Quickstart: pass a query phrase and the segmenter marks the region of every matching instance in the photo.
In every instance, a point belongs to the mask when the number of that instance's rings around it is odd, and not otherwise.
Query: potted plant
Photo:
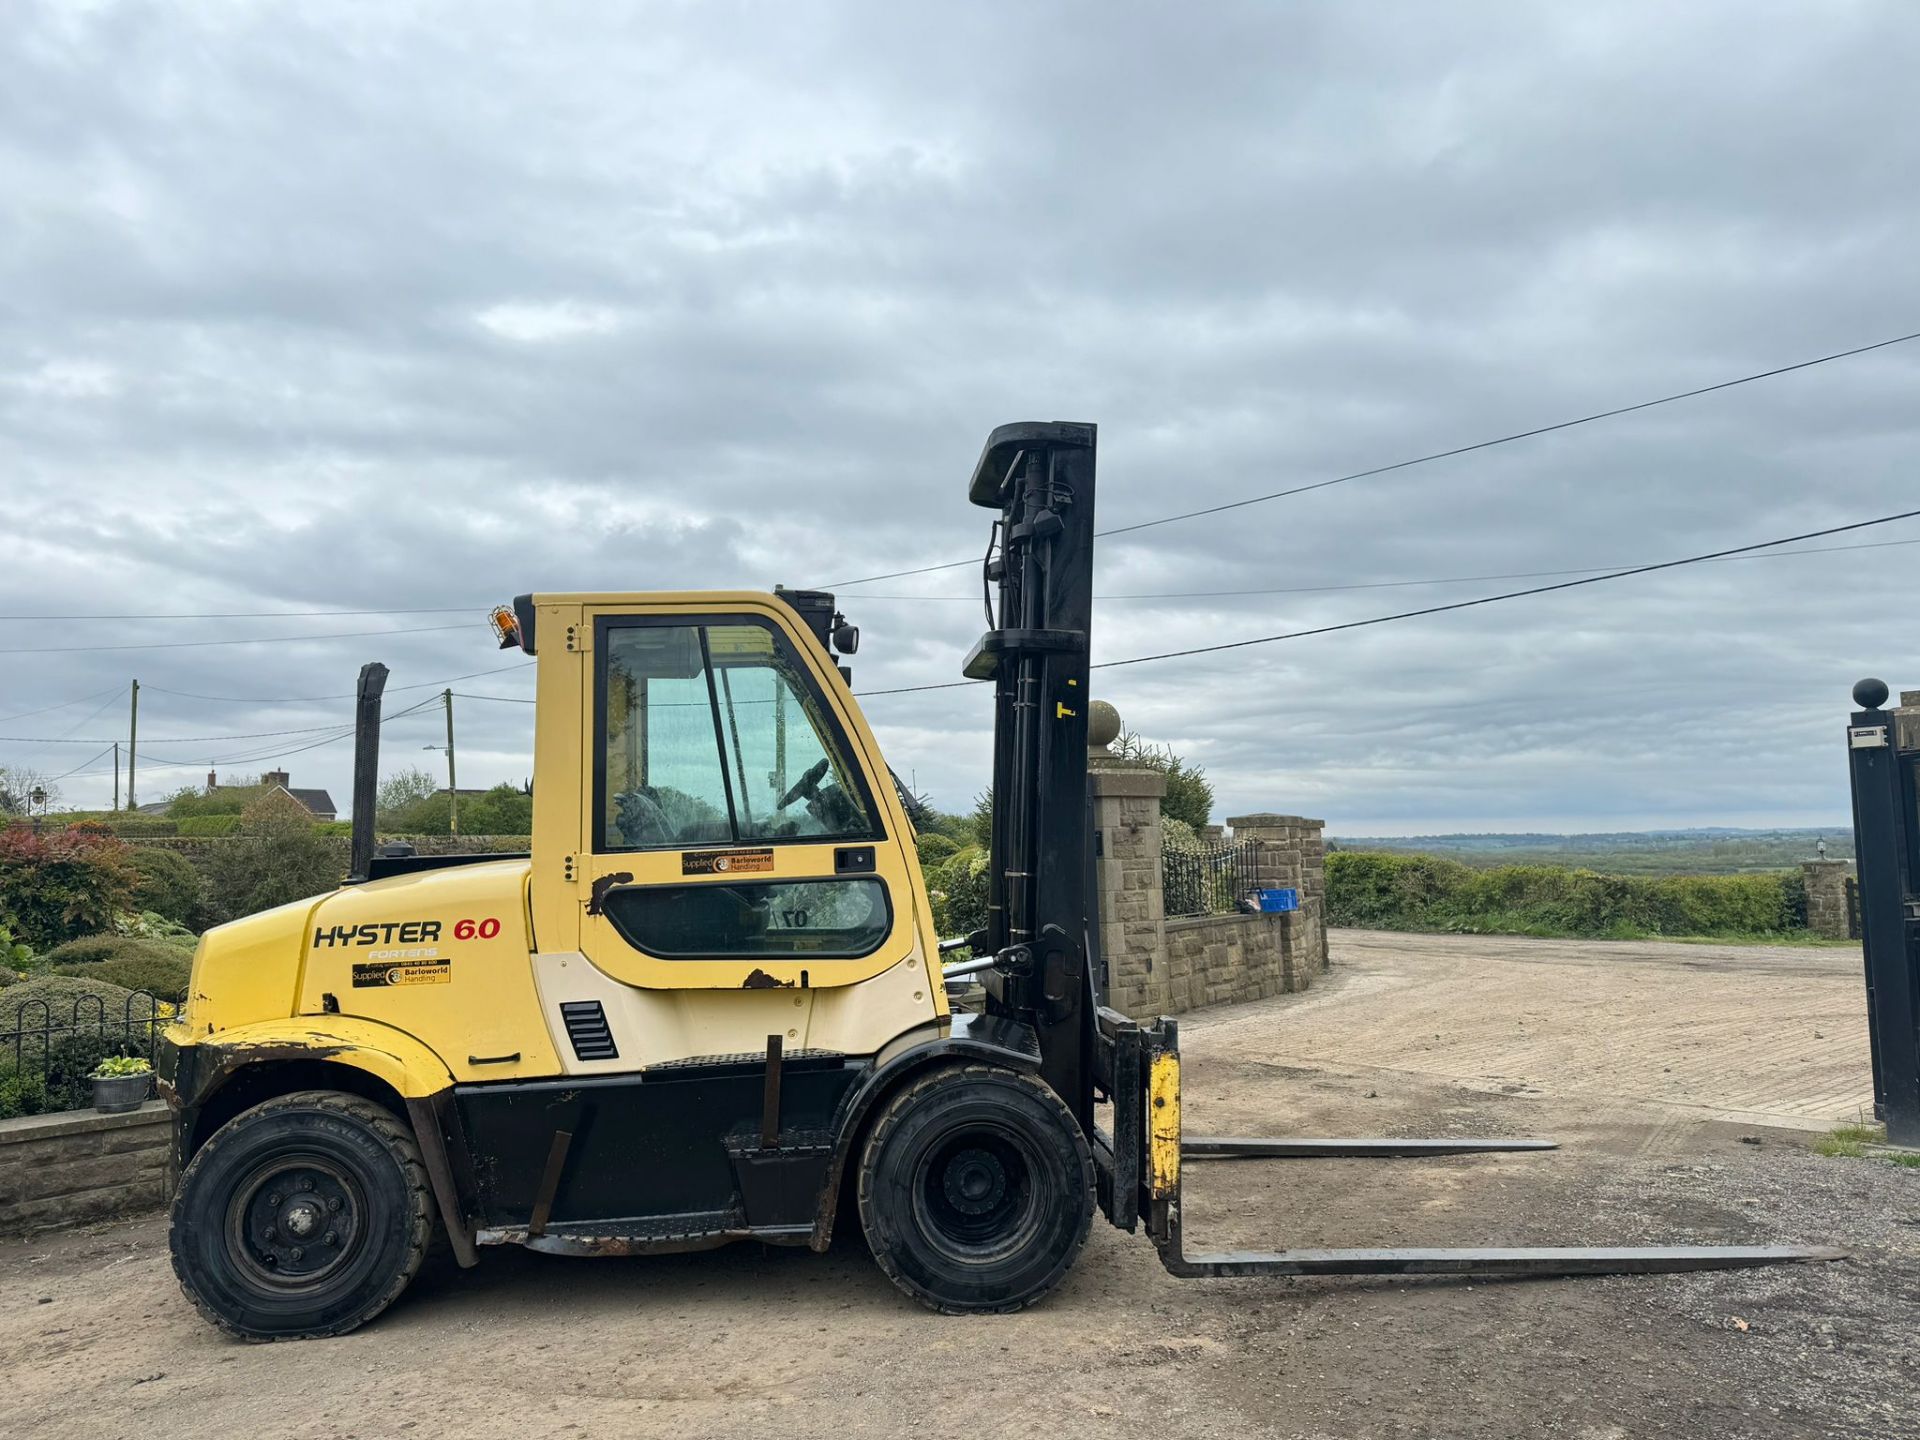
[[[148,1098],[152,1080],[152,1067],[148,1060],[142,1057],[110,1056],[100,1061],[91,1074],[94,1108],[101,1113],[121,1113],[135,1110]]]

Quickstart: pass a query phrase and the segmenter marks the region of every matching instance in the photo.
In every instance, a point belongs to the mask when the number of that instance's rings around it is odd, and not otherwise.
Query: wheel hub
[[[990,1212],[1004,1199],[1007,1187],[1006,1168],[998,1157],[985,1149],[969,1148],[958,1153],[949,1162],[945,1173],[944,1188],[948,1202],[963,1215],[980,1215]]]
[[[287,1157],[269,1162],[236,1189],[229,1213],[229,1239],[232,1250],[256,1280],[275,1287],[305,1286],[321,1280],[357,1251],[362,1233],[359,1191],[348,1175],[328,1160],[316,1157]]]

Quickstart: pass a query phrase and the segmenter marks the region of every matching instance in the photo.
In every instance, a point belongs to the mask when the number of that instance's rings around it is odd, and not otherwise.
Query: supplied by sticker
[[[682,854],[682,875],[771,873],[774,867],[774,851],[770,848],[721,852],[691,852]]]
[[[376,962],[356,962],[352,968],[352,984],[354,988],[385,987],[451,983],[451,960],[444,958],[425,958],[390,963]]]

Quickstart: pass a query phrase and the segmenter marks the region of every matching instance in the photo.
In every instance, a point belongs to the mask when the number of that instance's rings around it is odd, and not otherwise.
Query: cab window
[[[745,620],[715,624],[604,622],[600,692],[601,759],[596,848],[602,851],[690,847],[741,842],[830,841],[877,838],[873,806],[847,747],[787,639],[770,625]]]

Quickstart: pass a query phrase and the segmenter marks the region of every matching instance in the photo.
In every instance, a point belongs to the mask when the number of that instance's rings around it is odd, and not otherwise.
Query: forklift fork
[[[1167,1271],[1181,1277],[1446,1274],[1476,1276],[1558,1276],[1684,1272],[1842,1259],[1847,1252],[1829,1247],[1774,1246],[1526,1247],[1308,1249],[1187,1253],[1182,1222],[1182,1159],[1380,1158],[1554,1149],[1546,1140],[1434,1139],[1182,1138],[1180,1101],[1180,1063],[1176,1022],[1163,1018],[1145,1027],[1104,1006],[1096,1012],[1095,1081],[1112,1102],[1112,1134],[1096,1132],[1094,1145],[1101,1207],[1115,1226],[1132,1232],[1142,1218]]]

